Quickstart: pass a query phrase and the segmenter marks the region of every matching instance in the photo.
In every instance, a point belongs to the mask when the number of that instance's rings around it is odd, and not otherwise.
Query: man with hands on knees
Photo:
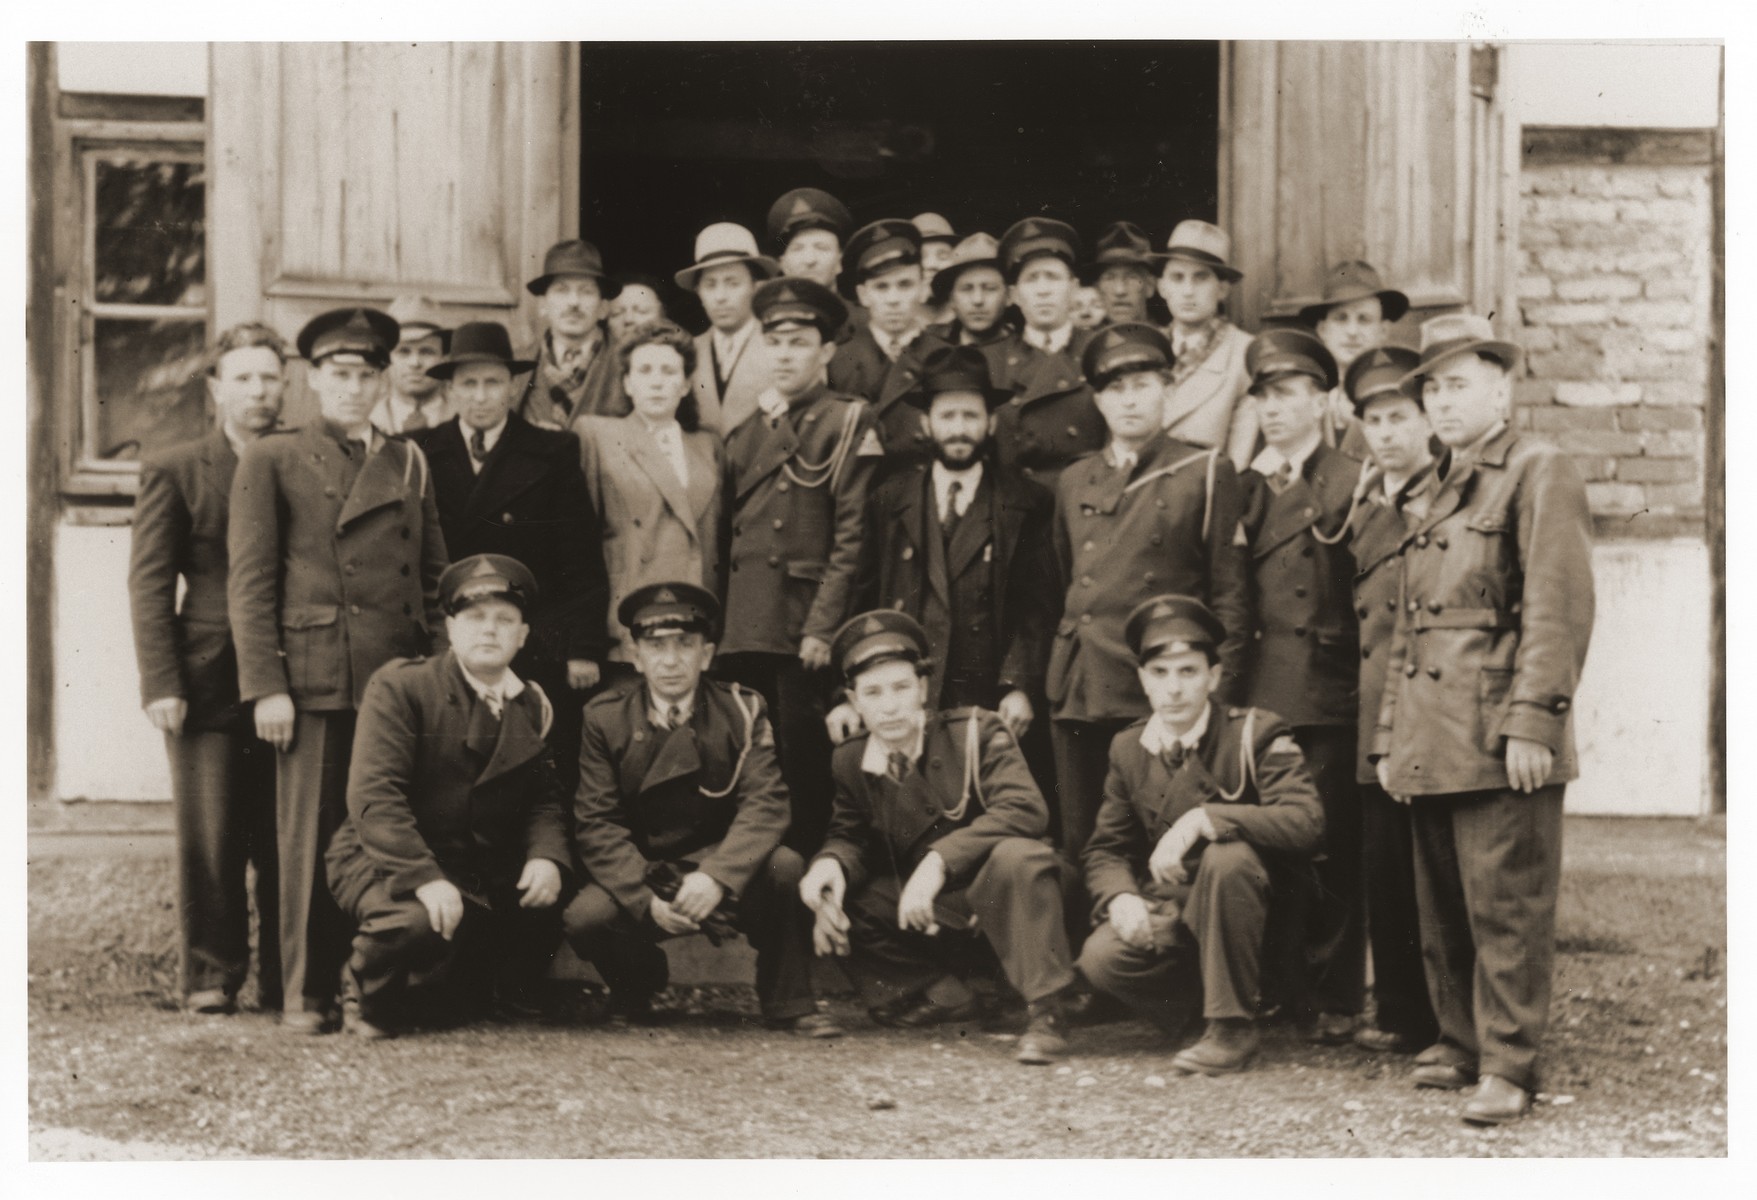
[[[813,942],[818,953],[847,956],[851,974],[875,1022],[911,1028],[975,1019],[981,1008],[963,976],[991,950],[1007,979],[1027,1002],[1028,1026],[1018,1045],[1019,1062],[1050,1063],[1066,1052],[1064,996],[1075,980],[1063,917],[1063,896],[1073,873],[1043,840],[1049,812],[1012,735],[996,714],[975,707],[936,712],[926,709],[927,637],[919,625],[904,613],[880,610],[856,616],[839,631],[832,649],[867,732],[841,745],[834,756],[835,799],[828,839],[799,884],[801,898],[815,915]]]
[[[790,813],[765,702],[756,691],[703,678],[714,653],[721,608],[710,592],[683,582],[650,584],[633,592],[619,606],[618,618],[631,632],[639,679],[611,688],[589,703],[585,712],[579,786],[575,801],[575,848],[588,882],[565,910],[565,934],[578,955],[593,963],[611,990],[612,1015],[639,1022],[651,1019],[651,997],[668,982],[663,939],[702,933],[714,941],[742,932],[757,950],[756,991],[767,1024],[813,1039],[838,1037],[842,1029],[814,1002],[807,923],[792,897],[805,867],[799,854],[780,844]]]
[[[1278,878],[1308,862],[1322,840],[1323,812],[1290,728],[1269,711],[1224,706],[1212,697],[1220,683],[1219,649],[1227,632],[1208,607],[1190,596],[1163,595],[1144,602],[1130,614],[1125,635],[1153,714],[1120,733],[1113,742],[1104,798],[1082,860],[1097,926],[1083,947],[1078,966],[1094,989],[1112,994],[1174,1038],[1199,1011],[1207,1020],[1206,1034],[1172,1060],[1180,1072],[1221,1075],[1245,1069],[1261,1045],[1256,1021],[1264,935]]]
[[[343,1031],[369,1039],[387,1037],[398,1026],[411,977],[422,985],[443,985],[474,1014],[494,1003],[508,1015],[527,1015],[560,936],[556,909],[568,856],[559,779],[546,742],[553,711],[542,689],[509,669],[529,633],[527,614],[538,601],[535,579],[517,559],[479,554],[449,566],[440,584],[451,651],[435,657],[391,660],[372,677],[362,704],[349,774],[348,817],[330,844],[325,862],[334,899],[357,924],[351,956],[342,969]]]

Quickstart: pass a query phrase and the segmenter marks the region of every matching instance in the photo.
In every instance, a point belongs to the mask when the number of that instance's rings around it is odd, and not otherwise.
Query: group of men
[[[560,939],[597,967],[619,1019],[645,1021],[667,977],[662,940],[695,933],[752,942],[763,1018],[807,1037],[843,1032],[815,994],[814,956],[839,958],[874,1021],[912,1028],[976,1019],[1001,979],[1027,1007],[1018,1058],[1048,1063],[1066,1052],[1069,1025],[1118,1003],[1181,1038],[1178,1070],[1221,1075],[1253,1061],[1266,1017],[1291,1018],[1315,1041],[1414,1054],[1417,1085],[1474,1090],[1466,1119],[1505,1122],[1527,1110],[1549,998],[1563,787],[1575,774],[1569,707],[1586,650],[1593,604],[1585,492],[1564,455],[1513,432],[1509,401],[1519,352],[1470,313],[1431,317],[1415,351],[1386,341],[1410,303],[1363,262],[1338,266],[1300,328],[1269,329],[1248,342],[1246,395],[1187,413],[1171,402],[1180,358],[1209,354],[1223,331],[1179,324],[1193,294],[1213,306],[1237,276],[1224,230],[1186,220],[1158,252],[1126,221],[1106,230],[1089,260],[1073,228],[1042,216],[961,238],[935,213],[859,227],[834,196],[804,187],[775,202],[766,255],[748,228],[710,225],[677,281],[698,291],[708,318],[691,386],[701,425],[724,438],[722,553],[714,580],[643,585],[617,605],[637,673],[606,677],[606,570],[580,466],[579,418],[629,413],[615,335],[601,321],[619,287],[589,242],[559,243],[531,282],[546,328],[523,357],[494,322],[457,327],[420,300],[320,314],[296,339],[321,416],[300,430],[276,427],[288,353],[272,329],[241,325],[218,340],[210,369],[216,432],[143,463],[130,582],[146,712],[168,738],[180,831],[187,1007],[232,1012],[249,964],[245,863],[256,865],[260,994],[290,1031],[384,1037],[435,995],[466,1012],[532,1013]],[[1081,286],[1097,289],[1104,323],[1075,328]],[[1156,293],[1174,317],[1169,329],[1147,318]]]

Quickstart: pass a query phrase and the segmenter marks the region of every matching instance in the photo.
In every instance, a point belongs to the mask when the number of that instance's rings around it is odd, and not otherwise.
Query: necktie
[[[958,509],[958,499],[962,490],[962,482],[958,480],[952,480],[949,485],[945,510],[942,516],[942,528],[948,541],[952,535],[960,516]]]
[[[684,722],[684,716],[680,704],[672,703],[666,708],[667,728],[674,730],[682,726]]]
[[[1179,770],[1186,756],[1186,749],[1182,740],[1177,740],[1160,752],[1162,761],[1169,771],[1174,774]]]
[[[908,773],[910,765],[908,756],[900,751],[891,751],[888,757],[888,768],[891,779],[900,784],[904,781]]]
[[[1138,456],[1131,452],[1120,452],[1116,455],[1117,461],[1117,469],[1126,475],[1130,474],[1138,463]]]
[[[481,698],[497,721],[502,715],[504,702],[500,693],[496,690],[488,690],[480,693]]]
[[[346,440],[350,457],[363,459],[366,454],[367,444],[363,439],[351,438]]]
[[[429,423],[420,409],[415,407],[401,424],[401,432],[407,433],[428,428]]]
[[[1268,482],[1273,492],[1278,495],[1284,491],[1293,481],[1292,463],[1284,461],[1279,468],[1268,477]]]
[[[474,461],[479,465],[484,462],[488,454],[484,429],[475,429],[472,434],[469,444],[470,453]]]

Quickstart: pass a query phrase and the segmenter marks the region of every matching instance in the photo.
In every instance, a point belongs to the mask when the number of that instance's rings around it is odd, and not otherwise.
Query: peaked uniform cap
[[[1166,594],[1147,599],[1132,610],[1125,625],[1125,642],[1138,663],[1143,665],[1162,654],[1205,648],[1214,653],[1225,640],[1225,628],[1209,607],[1198,599],[1184,595]]]
[[[1422,324],[1419,364],[1410,372],[1410,380],[1419,380],[1444,361],[1465,353],[1482,353],[1494,358],[1507,370],[1512,370],[1520,361],[1520,349],[1515,343],[1495,338],[1493,326],[1487,318],[1466,311],[1433,317]]]
[[[842,260],[844,273],[855,282],[861,282],[894,267],[919,263],[922,240],[921,232],[912,222],[899,219],[882,219],[864,226],[851,235],[843,251]]]
[[[1212,268],[1220,278],[1230,281],[1238,281],[1244,274],[1231,265],[1232,245],[1230,235],[1218,225],[1200,220],[1188,219],[1178,223],[1168,238],[1166,250],[1155,257],[1161,264],[1174,259],[1192,262]]]
[[[826,341],[833,339],[847,320],[848,308],[844,301],[823,285],[800,277],[784,276],[759,285],[752,299],[752,310],[765,332],[789,325],[811,325],[818,328]]]
[[[958,238],[949,221],[943,215],[933,212],[922,212],[910,219],[919,232],[923,243],[934,241],[956,242]]]
[[[455,331],[447,358],[425,372],[430,377],[443,380],[451,380],[459,366],[470,363],[495,362],[506,366],[511,374],[516,375],[532,370],[536,365],[534,361],[514,359],[509,335],[505,327],[497,322],[467,322]]]
[[[986,232],[978,231],[965,236],[953,249],[951,260],[937,272],[930,286],[930,292],[935,302],[943,304],[947,301],[957,280],[965,271],[976,268],[988,268],[1001,271],[998,240]]]
[[[920,385],[903,396],[906,402],[924,411],[930,410],[934,396],[950,392],[973,392],[982,396],[987,409],[991,412],[1009,399],[1010,393],[994,385],[986,356],[976,346],[946,345],[932,350],[922,363]]]
[[[1384,286],[1376,269],[1364,261],[1355,260],[1338,264],[1326,275],[1321,302],[1301,308],[1299,316],[1303,322],[1315,326],[1335,306],[1375,296],[1380,300],[1383,318],[1388,321],[1396,321],[1407,313],[1411,302],[1405,293]]]
[[[1003,266],[1003,272],[1009,281],[1015,279],[1026,262],[1036,257],[1051,256],[1061,259],[1071,268],[1077,268],[1082,252],[1080,237],[1071,225],[1051,218],[1029,217],[1013,224],[1003,235],[998,246],[998,254]]]
[[[1121,374],[1151,370],[1168,370],[1174,365],[1176,356],[1169,340],[1161,329],[1147,322],[1121,322],[1101,327],[1087,344],[1081,356],[1082,373],[1094,389],[1101,390]]]
[[[388,365],[390,352],[399,341],[400,328],[396,320],[384,312],[372,308],[356,307],[332,310],[312,318],[301,330],[295,342],[300,355],[314,365],[330,355],[342,353],[356,354],[381,369]]]
[[[895,659],[909,662],[919,667],[928,657],[928,641],[926,633],[915,619],[905,613],[890,609],[881,609],[857,615],[844,624],[834,637],[831,649],[831,661],[839,666],[849,684],[863,671],[882,662]]]
[[[704,588],[685,582],[660,582],[638,588],[622,600],[617,609],[617,620],[637,637],[663,630],[698,632],[709,638],[714,638],[721,614],[721,607],[715,596]]]
[[[1272,380],[1294,374],[1310,376],[1327,392],[1337,385],[1339,372],[1334,356],[1314,334],[1301,329],[1274,329],[1258,334],[1246,349],[1245,364],[1252,392]]]
[[[1409,375],[1419,365],[1420,357],[1416,351],[1399,345],[1385,345],[1358,356],[1345,373],[1343,386],[1354,407],[1357,416],[1363,415],[1366,407],[1374,399],[1399,396],[1413,400],[1418,406],[1425,407],[1420,390],[1413,385]]]
[[[575,239],[554,244],[546,253],[542,273],[527,283],[527,289],[531,294],[540,296],[546,293],[556,277],[564,275],[581,275],[596,278],[604,299],[613,299],[620,290],[620,285],[605,272],[602,257],[597,247],[586,241]]]
[[[494,554],[480,554],[468,557],[450,565],[442,574],[438,588],[443,611],[448,615],[454,615],[473,604],[492,599],[509,601],[528,614],[537,602],[539,591],[533,575],[520,561],[509,556]]]
[[[835,233],[840,241],[853,227],[853,216],[841,201],[821,189],[806,187],[791,190],[775,201],[768,213],[767,232],[771,243],[777,252],[783,252],[794,235],[804,229],[821,228]]]
[[[1107,226],[1097,241],[1093,260],[1084,267],[1081,273],[1082,281],[1091,286],[1108,269],[1115,266],[1136,266],[1151,274],[1156,270],[1157,262],[1152,250],[1151,241],[1143,230],[1133,222],[1119,221]]]
[[[448,349],[452,328],[446,316],[432,300],[425,296],[406,295],[395,298],[388,310],[388,315],[399,323],[399,339],[419,339],[437,334],[441,338],[442,350]]]
[[[706,227],[698,234],[695,242],[694,263],[676,273],[674,278],[678,286],[692,291],[698,286],[701,274],[711,267],[736,263],[747,263],[758,283],[781,275],[779,263],[773,258],[760,253],[754,234],[743,226],[729,222],[719,222]]]

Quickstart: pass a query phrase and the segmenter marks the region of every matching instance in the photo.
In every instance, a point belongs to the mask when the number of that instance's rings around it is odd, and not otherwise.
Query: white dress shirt
[[[942,462],[935,460],[931,469],[931,477],[936,499],[936,509],[943,525],[954,515],[947,510],[951,499],[951,488],[954,481],[961,486],[956,498],[955,515],[961,517],[967,510],[983,478],[983,466],[980,460],[961,471],[953,471]]]
[[[1156,756],[1180,745],[1186,755],[1194,751],[1205,734],[1209,724],[1212,705],[1205,705],[1196,721],[1181,735],[1173,733],[1157,713],[1151,716],[1141,736],[1142,749]]]
[[[498,718],[502,715],[506,704],[522,693],[525,687],[524,683],[509,667],[496,685],[489,685],[473,675],[460,659],[459,666],[466,682],[480,699],[487,704],[491,712]]]
[[[885,744],[875,735],[869,737],[862,756],[861,769],[867,774],[880,777],[890,777],[889,756],[898,749]],[[924,721],[918,723],[910,745],[901,749],[912,769],[922,756],[924,748]]]
[[[486,450],[483,460],[478,461],[473,453],[469,453],[470,462],[474,472],[479,475],[484,466],[487,455],[491,454],[494,448],[505,429],[507,423],[504,416],[499,423],[483,432],[483,440]],[[476,429],[460,421],[460,431],[463,432],[467,451],[477,431]]]
[[[1249,468],[1268,478],[1272,478],[1286,466],[1286,478],[1291,479],[1300,477],[1305,464],[1321,442],[1321,434],[1315,430],[1306,442],[1288,453],[1269,445],[1252,460]]]
[[[689,723],[692,717],[696,694],[693,690],[688,696],[678,700],[663,702],[648,692],[648,714],[650,723],[657,729],[666,729]],[[677,709],[677,717],[674,724],[669,710],[673,708]]]
[[[724,380],[729,378],[742,353],[746,351],[759,323],[752,317],[735,332],[728,334],[715,327],[710,328],[711,344],[720,379]]]

